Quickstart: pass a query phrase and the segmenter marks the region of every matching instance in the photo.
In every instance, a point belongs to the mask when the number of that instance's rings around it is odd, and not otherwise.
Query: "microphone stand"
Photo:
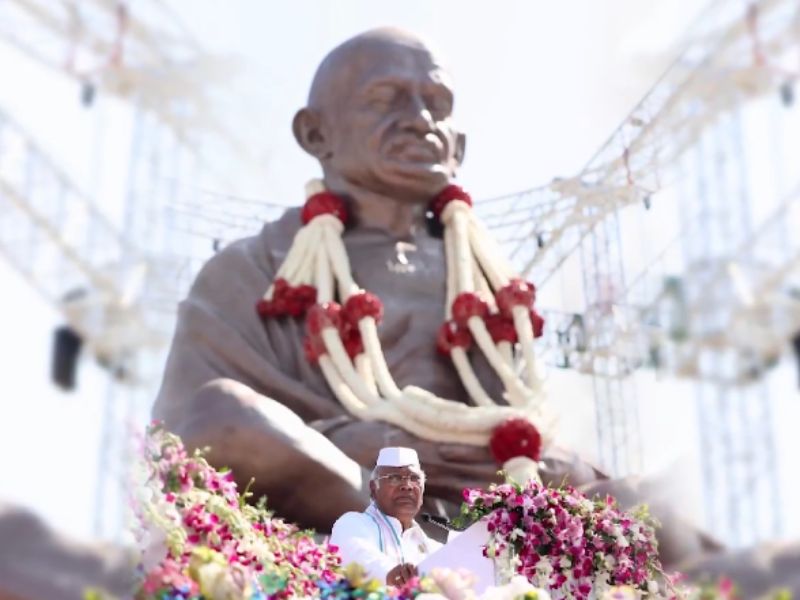
[[[421,516],[424,521],[448,532],[455,531],[459,532],[464,530],[451,525],[452,524],[448,518],[428,513],[422,513]]]

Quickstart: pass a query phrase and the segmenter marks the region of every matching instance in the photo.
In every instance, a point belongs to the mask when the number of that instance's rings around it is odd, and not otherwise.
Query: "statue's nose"
[[[425,133],[432,132],[435,128],[435,121],[432,114],[423,97],[418,94],[412,94],[409,99],[407,108],[403,118],[403,126],[418,132]]]

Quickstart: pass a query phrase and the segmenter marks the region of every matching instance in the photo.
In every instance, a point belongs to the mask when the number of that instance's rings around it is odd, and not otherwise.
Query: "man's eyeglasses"
[[[421,487],[424,483],[424,477],[418,474],[403,474],[393,473],[374,477],[378,480],[386,480],[391,486],[398,486],[405,482],[412,486]]]

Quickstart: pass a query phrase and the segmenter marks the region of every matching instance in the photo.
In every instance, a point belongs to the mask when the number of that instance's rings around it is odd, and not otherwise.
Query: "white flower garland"
[[[534,335],[529,306],[512,306],[511,315],[518,342],[513,344],[506,340],[495,342],[481,314],[468,314],[464,324],[478,347],[504,384],[507,406],[499,404],[486,393],[475,374],[464,346],[455,342],[449,349],[454,367],[475,406],[439,397],[416,386],[398,387],[389,370],[381,347],[374,313],[360,315],[356,326],[363,346],[352,358],[342,338],[334,294],[344,306],[355,296],[365,293],[353,279],[348,256],[341,237],[345,226],[334,210],[325,209],[319,214],[308,214],[276,276],[292,286],[312,285],[316,288],[315,325],[307,324],[309,330],[319,327],[318,336],[310,342],[314,348],[311,359],[316,359],[330,388],[341,404],[359,420],[379,420],[396,425],[421,438],[433,441],[486,445],[495,427],[509,418],[521,417],[533,422],[546,440],[554,428],[554,419],[546,409],[543,382],[534,352]],[[497,307],[493,295],[513,281],[514,273],[472,212],[468,197],[453,186],[463,197],[457,194],[441,209],[447,272],[445,319],[451,324],[454,303],[460,299],[467,304],[483,301],[494,311]],[[307,199],[326,192],[321,180],[312,180],[306,187]],[[269,303],[275,298],[276,286],[272,283],[261,302]]]

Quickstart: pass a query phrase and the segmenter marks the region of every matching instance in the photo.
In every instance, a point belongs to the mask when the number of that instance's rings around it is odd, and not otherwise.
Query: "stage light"
[[[96,89],[95,85],[88,81],[84,81],[81,87],[81,102],[84,107],[87,108],[91,107],[93,105],[96,94]]]
[[[781,85],[780,90],[780,96],[784,106],[789,107],[793,105],[794,101],[794,83],[790,80]]]
[[[54,336],[51,375],[52,380],[55,385],[65,391],[70,391],[75,388],[76,382],[77,365],[83,340],[79,334],[69,326],[63,326],[56,329]]]

